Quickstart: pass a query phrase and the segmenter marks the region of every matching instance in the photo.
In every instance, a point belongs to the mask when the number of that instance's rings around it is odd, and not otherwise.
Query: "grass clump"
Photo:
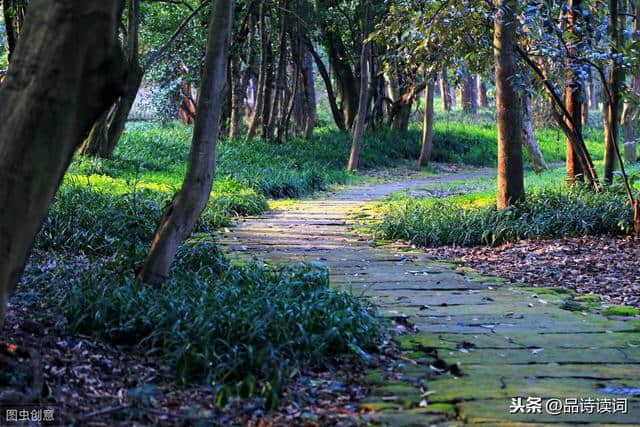
[[[74,278],[61,271],[51,283],[52,297],[59,301],[70,324],[77,331],[96,336],[114,343],[134,345],[147,354],[154,354],[174,367],[179,382],[196,382],[219,386],[220,405],[231,394],[262,394],[271,399],[275,399],[283,382],[301,370],[319,366],[334,356],[351,354],[367,359],[367,350],[374,347],[382,331],[379,321],[362,302],[349,294],[329,288],[327,269],[314,265],[302,263],[277,268],[264,265],[233,266],[228,264],[213,242],[204,241],[185,245],[179,252],[170,276],[161,287],[135,284],[133,276],[122,272],[118,263],[95,265]]]
[[[479,201],[473,198],[436,200],[406,198],[388,203],[383,221],[377,226],[376,233],[379,238],[391,240],[406,240],[421,246],[432,247],[447,245],[469,246],[478,245],[488,245],[493,246],[524,239],[547,238],[601,234],[622,234],[631,228],[631,212],[625,197],[616,191],[607,191],[597,194],[583,187],[576,186],[570,189],[555,187],[548,187],[536,190],[527,195],[527,199],[505,210],[497,210],[494,202],[487,202],[492,199],[478,195]]]

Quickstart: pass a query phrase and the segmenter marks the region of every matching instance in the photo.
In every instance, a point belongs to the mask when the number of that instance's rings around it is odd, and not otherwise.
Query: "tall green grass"
[[[432,247],[451,245],[463,246],[486,245],[493,246],[525,239],[564,237],[573,237],[598,234],[622,234],[630,231],[632,223],[631,209],[623,193],[619,191],[611,190],[597,194],[586,188],[579,186],[571,187],[552,186],[539,188],[528,193],[526,199],[505,210],[496,210],[495,193],[489,190],[465,196],[453,197],[443,199],[421,198],[417,199],[409,197],[394,200],[386,203],[384,220],[376,227],[377,236],[384,239],[409,241],[419,246]]]

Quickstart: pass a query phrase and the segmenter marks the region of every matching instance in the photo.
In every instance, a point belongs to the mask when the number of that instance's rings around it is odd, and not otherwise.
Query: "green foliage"
[[[465,203],[460,201],[407,198],[391,202],[387,208],[387,213],[376,232],[384,239],[407,240],[421,246],[464,245],[497,245],[507,242],[514,242],[524,239],[601,234],[622,234],[631,228],[631,211],[625,198],[618,192],[612,191],[596,194],[585,188],[577,186],[571,189],[556,187],[543,188],[529,193],[526,200],[506,210],[498,211],[493,203],[487,205],[481,198]]]
[[[382,331],[379,321],[362,302],[350,295],[329,288],[327,270],[321,266],[301,263],[278,268],[257,264],[245,266],[229,266],[215,244],[208,240],[185,245],[179,252],[170,276],[161,287],[134,284],[133,276],[121,272],[118,263],[96,264],[77,276],[58,270],[48,282],[52,298],[59,302],[71,326],[79,332],[97,336],[117,344],[132,345],[149,354],[155,354],[175,368],[177,379],[182,382],[199,382],[219,386],[218,400],[221,404],[229,394],[263,394],[272,399],[276,397],[283,381],[304,369],[319,366],[336,356],[349,354],[367,359],[367,350],[374,347]]]

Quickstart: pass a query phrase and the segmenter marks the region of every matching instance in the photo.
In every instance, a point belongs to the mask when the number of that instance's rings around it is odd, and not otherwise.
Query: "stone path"
[[[640,322],[571,312],[560,307],[567,295],[548,289],[532,290],[512,286],[449,263],[430,260],[420,251],[374,246],[353,232],[349,213],[394,191],[419,188],[427,184],[479,177],[489,172],[480,171],[473,173],[447,175],[393,183],[353,187],[322,199],[303,201],[293,206],[269,212],[260,217],[246,219],[221,237],[221,242],[239,253],[276,262],[304,259],[325,262],[329,267],[332,284],[369,297],[381,307],[383,313],[397,322],[414,325],[419,332],[397,337],[405,356],[392,372],[373,371],[366,378],[373,390],[362,407],[373,411],[367,416],[370,423],[396,426],[453,425],[480,423],[487,425],[565,425],[569,424],[640,425]],[[512,397],[524,407],[511,415]],[[621,412],[626,398],[627,414]]]

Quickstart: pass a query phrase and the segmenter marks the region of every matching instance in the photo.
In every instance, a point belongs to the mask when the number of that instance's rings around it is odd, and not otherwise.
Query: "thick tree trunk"
[[[522,99],[523,131],[523,143],[530,159],[532,167],[536,173],[540,173],[546,169],[547,167],[544,157],[537,143],[534,132],[533,123],[532,111],[531,94],[527,92],[523,94]]]
[[[513,85],[514,80],[518,72],[515,54],[517,20],[516,16],[517,0],[496,0],[496,5],[500,8],[494,19],[494,38],[493,42],[495,62],[498,140],[498,184],[497,205],[499,209],[503,209],[515,202],[525,198],[523,172],[522,147],[522,116],[521,105],[518,94]]]
[[[371,45],[368,41],[363,44],[360,62],[360,74],[361,74],[359,103],[358,113],[354,127],[352,147],[348,164],[348,170],[353,171],[357,170],[358,166],[360,151],[364,135],[365,123],[368,112],[369,100],[369,96],[370,76],[368,62],[370,57]],[[367,3],[364,20],[365,33],[364,38],[365,40],[370,32],[371,20],[369,6]]]
[[[569,76],[565,90],[565,105],[573,120],[567,122],[567,126],[574,133],[578,135],[582,135],[582,120],[583,98],[582,88],[579,75],[573,71],[569,71]],[[584,178],[584,172],[578,157],[579,155],[575,150],[570,138],[567,138],[566,145],[566,172],[568,185],[572,185],[577,181],[582,181]],[[569,0],[569,9],[567,15],[567,23],[568,31],[572,34],[574,38],[579,40],[580,34],[578,34],[576,27],[576,14],[582,0]],[[569,56],[573,56],[576,48],[574,42],[568,42]]]
[[[139,47],[140,0],[128,0],[128,26],[126,51],[129,71],[126,82],[125,92],[114,105],[110,114],[102,117],[94,126],[94,128],[80,150],[79,155],[89,155],[102,158],[110,158],[124,130],[130,112],[142,83],[144,72],[140,64]]]
[[[306,49],[304,49],[302,68],[303,77],[302,82],[303,90],[303,101],[305,122],[304,125],[304,138],[309,139],[313,136],[313,132],[316,125],[317,110],[313,68],[313,55]]]
[[[104,0],[96,3],[83,0],[32,0],[21,36],[21,41],[14,52],[5,83],[0,88],[0,207],[0,310],[0,325],[2,321],[7,298],[19,279],[36,234],[46,214],[51,201],[76,149],[87,135],[93,124],[112,104],[122,92],[124,84],[124,67],[116,30],[119,22],[121,9],[119,0]]]
[[[430,75],[427,82],[425,98],[425,105],[421,151],[418,163],[419,168],[428,166],[431,157],[432,147],[433,122],[434,116],[434,96],[435,86],[434,75]]]
[[[474,75],[470,75],[465,78],[462,89],[462,93],[463,111],[474,116],[477,115],[478,103],[477,89],[476,78]]]
[[[612,57],[610,61],[609,72],[609,92],[611,98],[607,104],[606,113],[606,119],[607,123],[605,137],[604,168],[603,180],[605,184],[610,184],[613,180],[613,174],[616,164],[616,145],[618,141],[620,111],[619,113],[620,101],[620,95],[623,77],[622,70],[616,59],[620,44],[619,25],[618,0],[609,0],[609,14],[608,33],[611,45],[611,53]]]
[[[481,76],[478,76],[477,81],[478,85],[477,89],[478,93],[478,101],[479,107],[484,108],[488,108],[489,106],[487,94],[487,87],[485,82],[483,81]]]
[[[447,112],[451,111],[452,105],[450,86],[448,81],[447,74],[447,68],[443,67],[439,81],[439,85],[441,97],[443,111]]]
[[[168,208],[157,230],[145,263],[138,275],[138,279],[143,282],[153,284],[160,284],[169,272],[171,264],[179,247],[189,235],[210,198],[211,189],[215,175],[215,166],[222,102],[226,90],[229,40],[231,31],[233,8],[233,0],[219,0],[214,2],[210,17],[209,32],[201,90],[188,165],[182,188]]]
[[[358,111],[359,90],[357,86],[357,79],[348,62],[349,55],[339,35],[332,30],[326,30],[325,39],[325,46],[329,60],[331,70],[333,71],[336,82],[337,90],[340,97],[343,117],[345,125],[349,130],[353,127]]]

